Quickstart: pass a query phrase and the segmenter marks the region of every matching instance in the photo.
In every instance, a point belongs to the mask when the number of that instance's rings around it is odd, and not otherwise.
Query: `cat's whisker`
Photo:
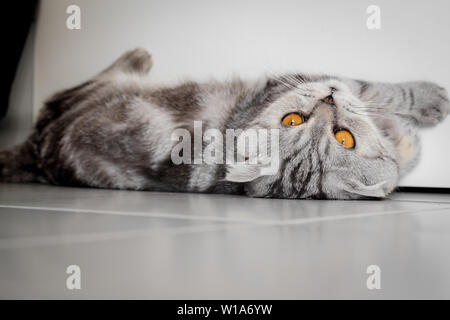
[[[304,87],[309,88],[311,87],[308,80],[307,82],[306,79],[302,76],[300,76],[301,78],[295,76],[291,74],[286,74],[288,75],[284,75],[285,78],[291,81],[300,86],[300,85]]]
[[[350,103],[346,105],[345,104],[344,109],[354,114],[366,116],[372,116],[376,117],[389,118],[393,115],[406,116],[410,116],[409,114],[393,111],[389,106],[377,103],[372,106],[366,103],[363,105],[355,105]]]
[[[387,102],[379,102],[369,101],[365,101],[364,104],[364,106],[374,107],[388,109],[386,108],[391,108],[391,104]]]
[[[299,93],[297,92],[296,94],[303,97],[314,98],[316,98],[314,95],[306,94]]]
[[[301,97],[316,98],[316,96],[312,94],[311,93],[311,89],[309,85],[304,82],[305,83],[300,83],[299,79],[297,79],[289,75],[284,75],[282,76],[278,76],[274,78],[277,81],[282,85],[288,89],[293,89],[294,93]],[[292,80],[293,83],[287,82],[286,78]]]
[[[285,86],[290,89],[293,89],[297,87],[296,84],[291,83],[286,81],[282,76],[277,76],[273,78],[281,84]]]
[[[389,118],[393,115],[403,116],[407,117],[411,116],[410,114],[398,112],[390,110],[390,111],[386,113],[386,109],[382,109],[362,108],[358,108],[358,112],[354,111],[355,110],[345,109],[348,111],[356,114],[370,116],[382,117]]]
[[[358,108],[358,110],[361,110],[371,112],[386,112],[386,110],[384,109],[367,108]]]
[[[297,89],[296,88],[296,86],[290,83],[288,83],[279,79],[274,79],[278,82],[285,88],[289,90]]]

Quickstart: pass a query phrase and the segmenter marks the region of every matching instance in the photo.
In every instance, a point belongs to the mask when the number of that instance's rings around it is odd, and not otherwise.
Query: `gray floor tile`
[[[414,200],[407,194],[394,194],[391,201],[308,201],[253,199],[232,196],[138,192],[67,188],[36,185],[0,185],[0,298],[281,298],[293,299],[304,298],[370,298],[450,298],[450,203],[447,196],[414,195]],[[67,265],[78,264],[82,271],[82,290],[67,290],[65,286]],[[370,264],[381,267],[381,290],[368,290],[366,269]]]
[[[174,228],[190,228],[217,224],[213,222],[189,220],[156,218],[139,216],[101,214],[86,212],[67,212],[38,210],[14,209],[0,207],[0,250],[7,239],[34,239],[40,237],[44,237],[48,239],[53,238],[58,242],[62,238],[90,237],[90,235],[103,234],[103,239],[106,235],[117,236],[128,234],[151,232],[164,230],[165,231]]]
[[[300,219],[344,215],[390,213],[399,213],[407,211],[422,211],[439,208],[447,203],[422,202],[394,201],[383,200],[361,201],[333,201],[262,199],[248,198],[243,196],[169,193],[145,192],[56,187],[52,186],[27,184],[23,185],[12,184],[8,185],[3,184],[0,189],[0,208],[11,208],[33,210],[98,213],[104,214],[154,217],[177,219],[205,220],[219,222],[236,222],[262,224],[287,223]]]
[[[234,226],[201,232],[176,234],[164,233],[103,241],[31,248],[18,248],[0,251],[3,268],[0,274],[3,296],[15,297],[118,298],[346,298],[450,298],[450,277],[447,272],[450,267],[450,257],[444,244],[450,244],[450,211],[436,213],[402,215],[356,219],[349,221],[311,223],[299,226]],[[78,264],[82,269],[83,281],[81,291],[65,290],[65,268],[70,264]],[[366,288],[366,267],[372,264],[378,264],[382,271],[382,290],[370,291]]]

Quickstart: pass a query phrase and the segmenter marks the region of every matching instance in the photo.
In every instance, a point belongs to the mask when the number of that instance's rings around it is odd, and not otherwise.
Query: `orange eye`
[[[335,137],[338,142],[339,143],[346,148],[350,149],[354,148],[355,144],[354,138],[353,136],[348,130],[344,129],[339,129],[335,131]]]
[[[297,113],[291,113],[284,116],[284,118],[282,120],[282,124],[286,126],[297,126],[303,123],[305,120],[303,116]]]

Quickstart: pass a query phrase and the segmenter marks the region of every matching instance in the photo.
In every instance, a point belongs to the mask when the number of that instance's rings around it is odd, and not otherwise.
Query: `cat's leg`
[[[109,80],[118,74],[131,74],[146,75],[152,67],[152,57],[144,48],[138,48],[127,52],[117,59],[113,64],[96,76],[82,84],[69,89],[58,92],[46,101],[45,106],[41,109],[36,126],[39,131],[52,121],[61,116],[65,111],[70,109],[79,102],[84,100],[87,97],[97,91],[103,86],[105,80]]]
[[[118,72],[134,74],[145,75],[149,72],[153,64],[152,58],[145,48],[137,48],[136,49],[128,51],[118,58],[114,63],[101,73],[101,75],[109,74]]]
[[[397,153],[396,157],[400,166],[400,174],[402,175],[410,171],[415,165],[419,159],[420,147],[420,141],[418,135],[418,128],[437,124],[447,117],[450,109],[449,99],[446,90],[436,84],[428,82],[408,82],[395,84],[381,83],[373,83],[362,81],[351,81],[350,86],[354,94],[363,102],[363,108],[367,108],[369,114],[380,129],[392,139],[396,148]]]
[[[402,111],[410,112],[411,116],[421,125],[434,125],[444,120],[449,112],[449,100],[446,89],[430,82],[410,82],[399,86],[409,93],[406,95],[409,96],[409,108]]]
[[[450,110],[449,98],[445,89],[434,83],[422,81],[418,82],[408,82],[395,84],[381,83],[373,83],[362,81],[355,81],[353,87],[356,94],[362,102],[366,104],[369,108],[372,107],[374,112],[379,110],[385,113],[395,115],[406,118],[410,118],[415,125],[422,126],[427,126],[434,125],[445,119]]]

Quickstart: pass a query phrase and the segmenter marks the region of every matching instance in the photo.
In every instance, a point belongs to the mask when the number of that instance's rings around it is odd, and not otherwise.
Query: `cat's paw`
[[[450,107],[448,95],[446,90],[436,84],[429,82],[420,82],[411,90],[413,91],[411,95],[412,102],[411,109],[412,115],[421,125],[434,125],[445,119],[449,113]]]
[[[128,64],[129,64],[132,69],[139,72],[146,73],[150,70],[153,64],[152,56],[150,55],[146,49],[142,48],[138,48],[136,49],[131,51],[126,59]]]
[[[112,72],[116,71],[130,73],[146,74],[151,68],[153,64],[153,61],[151,56],[146,49],[142,48],[136,48],[136,49],[128,51],[125,53],[109,67],[106,71],[108,72]]]
[[[126,53],[123,57],[123,67],[128,70],[140,73],[147,73],[151,68],[153,64],[152,58],[146,49],[142,48],[137,48]]]

